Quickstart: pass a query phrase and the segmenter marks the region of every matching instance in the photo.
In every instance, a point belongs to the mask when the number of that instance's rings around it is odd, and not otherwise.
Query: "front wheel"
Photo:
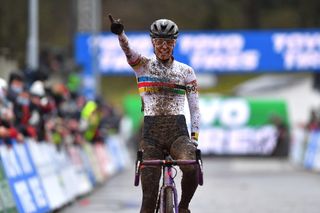
[[[163,200],[164,198],[163,202],[164,201],[162,205],[165,205],[163,206],[164,211],[162,212],[167,213],[173,213],[174,211],[173,212],[174,207],[173,202],[173,190],[169,187],[164,190],[164,195]]]

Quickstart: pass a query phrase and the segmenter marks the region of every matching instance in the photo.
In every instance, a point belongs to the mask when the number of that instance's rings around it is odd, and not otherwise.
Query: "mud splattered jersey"
[[[198,137],[200,117],[198,101],[198,92],[196,76],[193,69],[187,65],[174,60],[172,62],[164,63],[155,58],[148,58],[141,55],[130,48],[128,39],[124,32],[119,37],[120,45],[126,55],[129,65],[134,69],[136,76],[139,92],[143,102],[144,108],[144,116],[171,115],[175,115],[184,114],[184,107],[185,97],[187,97],[190,111],[191,121],[191,135],[196,141]]]

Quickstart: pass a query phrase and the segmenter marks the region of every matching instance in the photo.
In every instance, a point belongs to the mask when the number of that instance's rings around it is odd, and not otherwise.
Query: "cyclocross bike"
[[[178,196],[176,186],[174,180],[176,176],[177,172],[174,166],[185,165],[198,165],[198,184],[203,186],[203,166],[201,156],[201,152],[198,148],[196,151],[196,160],[173,160],[171,156],[169,155],[167,151],[164,151],[164,156],[165,156],[164,160],[143,160],[143,151],[137,151],[137,156],[135,170],[135,176],[134,185],[137,186],[139,185],[140,175],[140,171],[141,167],[146,166],[162,166],[162,185],[159,190],[156,209],[156,213],[174,213],[172,212],[178,213]],[[175,170],[175,173],[172,171]]]

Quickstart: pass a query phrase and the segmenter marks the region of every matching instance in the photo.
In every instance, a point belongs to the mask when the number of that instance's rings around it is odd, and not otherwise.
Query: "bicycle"
[[[176,176],[177,172],[176,171],[175,176],[172,171],[174,169],[175,170],[174,166],[185,165],[198,165],[198,184],[203,186],[203,166],[201,156],[201,152],[198,148],[196,151],[196,160],[173,160],[171,156],[169,155],[167,151],[164,151],[165,156],[164,160],[143,160],[143,152],[138,150],[135,168],[135,174],[134,185],[137,186],[139,185],[140,175],[140,171],[141,167],[146,166],[162,166],[162,185],[159,190],[156,209],[156,213],[160,212],[161,213],[173,213],[173,208],[175,213],[178,213],[178,195],[174,180]]]

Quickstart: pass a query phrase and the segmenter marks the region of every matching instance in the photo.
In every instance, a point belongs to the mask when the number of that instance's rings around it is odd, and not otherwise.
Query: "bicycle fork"
[[[163,186],[161,187],[160,194],[160,200],[161,198],[160,207],[160,213],[165,212],[165,208],[166,202],[167,199],[171,199],[171,201],[168,202],[172,203],[173,201],[173,204],[175,211],[173,212],[178,213],[178,197],[177,190],[175,186],[174,178],[172,176],[172,167],[164,166],[163,170]],[[170,195],[173,195],[173,199],[172,198],[172,196],[166,197],[166,189],[170,189],[171,190]],[[167,206],[166,206],[167,209],[169,207]]]

